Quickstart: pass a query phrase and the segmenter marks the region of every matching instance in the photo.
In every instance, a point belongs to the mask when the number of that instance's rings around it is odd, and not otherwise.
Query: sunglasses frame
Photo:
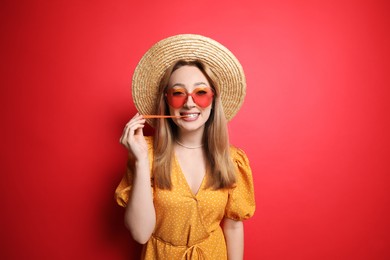
[[[183,87],[174,87],[172,88],[168,88],[165,93],[166,100],[168,104],[172,107],[177,109],[183,107],[188,100],[188,97],[191,96],[195,104],[202,108],[206,108],[207,107],[213,102],[214,94],[214,90],[210,87],[200,87],[196,88],[190,93],[188,93],[186,89]],[[185,94],[180,96],[175,96],[173,92],[176,92],[174,91],[179,92]],[[201,91],[207,92],[203,95],[199,96],[196,95]],[[178,99],[182,99],[179,106],[179,104],[174,104],[179,102]],[[201,99],[204,101],[200,101],[199,98]],[[203,100],[204,99],[208,99],[207,100]],[[173,100],[176,99],[176,101]]]

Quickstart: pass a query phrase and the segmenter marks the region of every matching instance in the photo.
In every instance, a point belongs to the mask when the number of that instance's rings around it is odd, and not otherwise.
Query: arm
[[[125,224],[130,231],[133,238],[139,243],[143,244],[148,241],[154,229],[156,221],[155,216],[155,212],[151,187],[150,174],[150,169],[147,144],[143,135],[142,129],[144,126],[145,120],[137,113],[126,126],[120,141],[129,151],[130,155],[134,161],[133,167],[133,180],[131,192],[125,213]]]
[[[236,221],[225,217],[223,222],[223,226],[222,227],[226,242],[228,258],[230,260],[241,260],[243,259],[244,251],[244,231],[243,222],[241,221]]]
[[[131,194],[126,208],[125,215],[125,223],[127,227],[130,231],[132,236],[138,243],[145,244],[149,239],[154,229],[155,225],[155,211],[153,202],[153,198],[151,188],[149,168],[149,162],[135,162],[135,172],[133,180],[133,185],[131,190]]]

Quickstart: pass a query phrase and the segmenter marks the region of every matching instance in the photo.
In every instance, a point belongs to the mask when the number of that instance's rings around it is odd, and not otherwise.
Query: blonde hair
[[[203,142],[207,160],[207,174],[208,176],[206,186],[215,189],[221,189],[231,187],[235,184],[236,179],[234,166],[230,156],[230,147],[228,135],[227,122],[223,110],[220,97],[220,91],[215,77],[209,67],[199,61],[188,61],[180,60],[167,69],[160,82],[159,89],[159,96],[157,99],[157,114],[164,115],[169,115],[169,108],[165,100],[165,91],[168,85],[169,78],[174,71],[183,66],[194,66],[200,69],[208,80],[215,93],[214,97],[213,106],[210,116],[205,125],[205,130],[203,136]],[[154,160],[152,170],[155,184],[161,189],[171,189],[171,163],[174,156],[174,142],[178,130],[176,124],[170,119],[158,119],[155,124],[154,149]]]

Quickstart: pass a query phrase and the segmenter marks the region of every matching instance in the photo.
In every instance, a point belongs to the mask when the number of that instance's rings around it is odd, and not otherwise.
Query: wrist
[[[149,169],[149,160],[147,156],[144,158],[139,158],[135,159],[134,164],[136,169]]]

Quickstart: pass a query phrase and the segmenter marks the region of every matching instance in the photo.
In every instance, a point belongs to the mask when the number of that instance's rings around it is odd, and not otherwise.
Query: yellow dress
[[[225,217],[235,220],[246,220],[254,214],[255,206],[254,193],[252,175],[247,157],[243,151],[232,146],[231,155],[237,172],[237,182],[234,188],[229,189],[213,190],[205,187],[205,176],[197,194],[193,194],[188,184],[176,158],[173,159],[171,180],[172,184],[172,190],[163,190],[156,187],[152,184],[154,203],[156,214],[156,225],[152,236],[143,248],[143,259],[203,259],[218,260],[227,259],[226,243],[220,224],[221,220]],[[125,207],[128,201],[132,180],[132,172],[128,169],[127,173],[122,179],[116,190],[115,196],[118,204]],[[152,137],[145,137],[149,147],[149,157],[151,164],[153,160],[153,141]]]

